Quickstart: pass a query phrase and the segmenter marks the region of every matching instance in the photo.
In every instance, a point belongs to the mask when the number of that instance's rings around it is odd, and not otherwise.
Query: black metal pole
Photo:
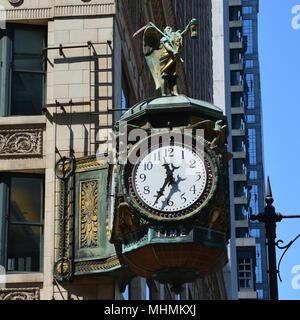
[[[284,241],[278,240],[280,241],[275,242],[276,236],[276,223],[281,221],[284,218],[300,218],[300,215],[284,215],[275,212],[275,208],[272,204],[274,201],[272,194],[270,182],[269,177],[268,178],[266,197],[265,200],[267,204],[264,210],[264,212],[257,215],[251,215],[250,220],[257,220],[260,222],[264,222],[266,231],[267,247],[268,251],[269,273],[270,296],[270,300],[278,300],[278,291],[277,274],[280,278],[279,270],[277,269],[276,256],[276,246],[280,249],[286,249],[283,255],[284,255],[286,251],[300,236],[300,234],[292,241],[286,246],[282,247],[277,244]],[[281,256],[279,263],[280,264],[282,258]]]
[[[268,249],[269,272],[270,288],[270,300],[278,300],[278,292],[277,273],[276,252],[275,248],[276,230],[276,224],[279,220],[279,218],[275,212],[275,208],[272,205],[273,199],[266,198],[267,205],[265,208],[265,220],[266,234]]]
[[[267,246],[268,250],[269,274],[270,296],[270,300],[278,300],[278,292],[277,275],[276,252],[275,248],[276,230],[276,222],[281,221],[282,217],[281,215],[276,213],[273,204],[272,206],[273,201],[269,177],[268,180],[266,196],[265,200],[267,204],[265,208],[264,213],[250,216],[251,220],[257,220],[260,222],[264,222],[266,231]]]

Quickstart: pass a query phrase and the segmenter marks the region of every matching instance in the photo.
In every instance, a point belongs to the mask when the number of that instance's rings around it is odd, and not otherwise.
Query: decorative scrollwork
[[[69,258],[65,257],[64,257],[62,258],[61,258],[55,263],[54,268],[54,275],[56,279],[61,281],[70,279],[73,274],[73,267],[72,262]]]
[[[42,129],[30,129],[24,130],[13,129],[9,130],[0,130],[0,156],[12,156],[10,157],[17,156],[36,156],[41,155],[42,137]]]
[[[281,282],[282,282],[282,280],[280,276],[280,265],[283,258],[285,254],[288,250],[299,237],[300,239],[300,234],[298,235],[291,241],[285,246],[280,246],[279,243],[283,243],[283,241],[282,240],[278,240],[276,243],[276,246],[280,249],[285,250],[282,255],[278,263],[278,269],[277,267],[278,272],[278,276]]]
[[[39,288],[3,288],[5,289],[0,289],[0,300],[38,300],[39,298]]]
[[[75,162],[73,158],[62,157],[57,163],[55,168],[56,176],[60,179],[66,179],[70,177],[74,172],[75,168]]]
[[[84,274],[88,272],[99,271],[106,271],[106,270],[120,266],[120,261],[117,256],[114,256],[109,258],[100,260],[96,260],[88,261],[77,262],[75,265],[75,273],[79,275],[80,274]]]
[[[98,200],[99,196],[98,195],[99,179],[94,179],[96,180],[82,181],[80,185],[80,248],[92,248],[98,246]]]

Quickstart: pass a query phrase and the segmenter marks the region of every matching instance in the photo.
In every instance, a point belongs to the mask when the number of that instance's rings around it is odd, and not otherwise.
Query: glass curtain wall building
[[[236,224],[237,250],[238,285],[240,299],[269,299],[267,270],[265,229],[263,223],[254,223],[249,219],[251,214],[257,214],[264,211],[265,186],[264,179],[262,133],[262,115],[258,45],[258,36],[257,23],[259,8],[259,0],[229,0],[230,38],[230,51],[232,126],[234,162],[235,224]]]

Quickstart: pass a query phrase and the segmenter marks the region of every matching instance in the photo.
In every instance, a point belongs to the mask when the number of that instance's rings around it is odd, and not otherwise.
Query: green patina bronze
[[[160,88],[163,96],[168,94],[177,95],[178,93],[177,84],[178,64],[184,62],[180,55],[183,48],[183,37],[192,29],[192,38],[197,38],[197,20],[193,18],[183,31],[180,30],[174,31],[172,27],[168,26],[162,31],[151,22],[149,23],[144,32],[143,41],[143,52],[156,86],[156,90]]]
[[[116,124],[115,129],[118,138],[125,135],[129,136],[131,131],[137,128],[143,128],[147,133],[148,140],[155,135],[174,129],[182,133],[186,130],[202,129],[204,133],[204,146],[205,154],[210,157],[210,162],[214,170],[214,185],[202,204],[198,209],[191,214],[179,219],[173,218],[167,219],[163,217],[151,215],[130,194],[130,189],[128,185],[128,165],[118,165],[119,188],[119,200],[116,204],[115,221],[112,233],[112,242],[122,244],[122,253],[125,263],[136,273],[144,277],[172,284],[174,291],[180,291],[180,284],[193,281],[207,273],[222,267],[227,261],[226,245],[230,235],[230,212],[228,178],[228,161],[232,156],[227,152],[226,141],[228,134],[227,119],[220,108],[207,102],[191,98],[184,95],[175,95],[147,99],[138,103],[121,116],[120,121]],[[190,258],[189,253],[185,257],[185,262],[179,266],[167,266],[162,262],[161,249],[167,254],[182,246],[186,246],[185,252],[191,252],[192,257],[199,254],[199,266],[189,264]],[[154,272],[143,262],[153,259],[153,265],[158,264]],[[131,142],[131,147],[139,147],[144,141]],[[209,255],[213,258],[210,262],[206,262],[204,257]],[[122,123],[127,125],[126,131],[121,133]],[[202,260],[203,266],[200,266]]]

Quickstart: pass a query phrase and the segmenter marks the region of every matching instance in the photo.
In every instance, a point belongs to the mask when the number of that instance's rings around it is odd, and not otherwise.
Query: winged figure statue
[[[180,30],[174,31],[172,27],[168,26],[162,31],[151,22],[150,22],[143,28],[144,32],[143,39],[143,52],[156,86],[156,89],[161,89],[162,96],[168,95],[178,95],[177,82],[177,77],[178,73],[177,69],[179,63],[183,63],[183,60],[180,55],[183,47],[183,38],[191,29],[192,33],[192,39],[197,37],[197,19],[192,19],[183,31]]]

